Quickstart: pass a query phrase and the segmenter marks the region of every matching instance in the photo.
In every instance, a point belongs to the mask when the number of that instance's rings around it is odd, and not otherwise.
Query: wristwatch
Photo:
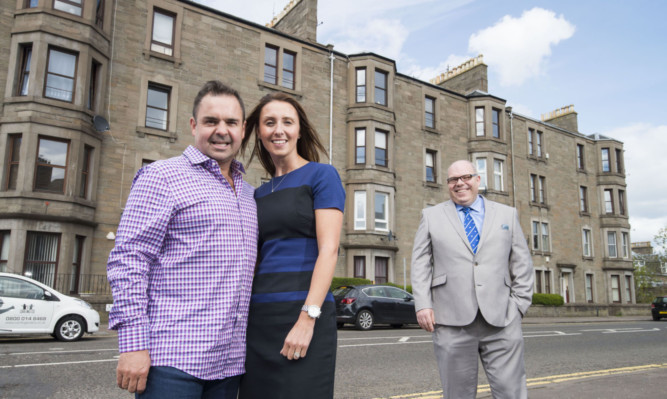
[[[314,319],[319,318],[321,314],[321,310],[319,306],[315,305],[303,305],[302,309],[301,310],[306,312],[309,317]]]

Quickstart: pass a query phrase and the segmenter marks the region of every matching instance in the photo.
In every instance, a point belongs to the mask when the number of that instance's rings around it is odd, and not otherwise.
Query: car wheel
[[[73,315],[69,315],[64,317],[57,323],[54,332],[56,340],[63,341],[71,342],[79,340],[83,336],[84,332],[84,322],[80,316]]]
[[[355,324],[357,329],[362,330],[369,330],[373,327],[374,319],[373,315],[370,311],[366,310],[361,310],[357,315],[356,322]]]
[[[391,324],[391,327],[394,328],[402,328],[403,324]]]
[[[337,323],[337,328],[339,329],[343,328],[344,324],[345,323]]]
[[[653,322],[654,321],[658,321],[660,320],[660,316],[652,315]]]

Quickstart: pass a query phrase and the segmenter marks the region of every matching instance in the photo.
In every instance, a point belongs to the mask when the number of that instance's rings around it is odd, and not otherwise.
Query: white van
[[[75,341],[80,339],[84,333],[93,333],[99,330],[100,317],[98,312],[88,303],[80,299],[67,296],[35,280],[19,275],[0,272],[0,335],[27,334],[50,334],[57,339],[63,341]]]

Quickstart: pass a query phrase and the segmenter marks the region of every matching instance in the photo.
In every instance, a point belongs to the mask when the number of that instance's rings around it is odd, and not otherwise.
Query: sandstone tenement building
[[[409,275],[412,244],[421,209],[447,199],[446,166],[454,160],[468,158],[480,169],[486,197],[517,207],[536,268],[536,292],[558,293],[573,303],[634,303],[634,291],[622,143],[611,138],[579,132],[573,105],[562,108],[536,119],[514,113],[504,100],[488,92],[487,68],[482,55],[428,82],[399,73],[394,60],[373,53],[347,54],[317,42],[317,0],[294,0],[266,27],[186,0],[9,0],[0,2],[0,85],[4,90],[0,120],[0,269],[27,274],[53,285],[64,278],[70,291],[78,293],[83,276],[102,275],[134,174],[145,163],[178,155],[193,141],[188,126],[193,98],[205,80],[220,79],[239,89],[249,109],[266,93],[281,90],[296,97],[306,108],[330,153],[330,161],[338,169],[348,194],[337,275],[400,283]],[[257,161],[248,167],[248,181],[257,186],[266,178]]]

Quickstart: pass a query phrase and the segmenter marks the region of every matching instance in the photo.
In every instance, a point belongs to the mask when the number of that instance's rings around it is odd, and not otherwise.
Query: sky
[[[334,50],[347,54],[373,52],[396,61],[398,72],[426,81],[480,54],[488,66],[488,87],[490,93],[506,100],[516,113],[537,119],[549,112],[572,104],[578,115],[579,132],[587,135],[598,133],[624,142],[627,192],[632,242],[651,241],[661,228],[667,228],[667,97],[667,24],[663,21],[667,11],[667,0],[563,0],[559,1],[427,0],[318,0],[318,43],[334,45]],[[208,6],[263,25],[281,12],[290,0],[194,0]]]

